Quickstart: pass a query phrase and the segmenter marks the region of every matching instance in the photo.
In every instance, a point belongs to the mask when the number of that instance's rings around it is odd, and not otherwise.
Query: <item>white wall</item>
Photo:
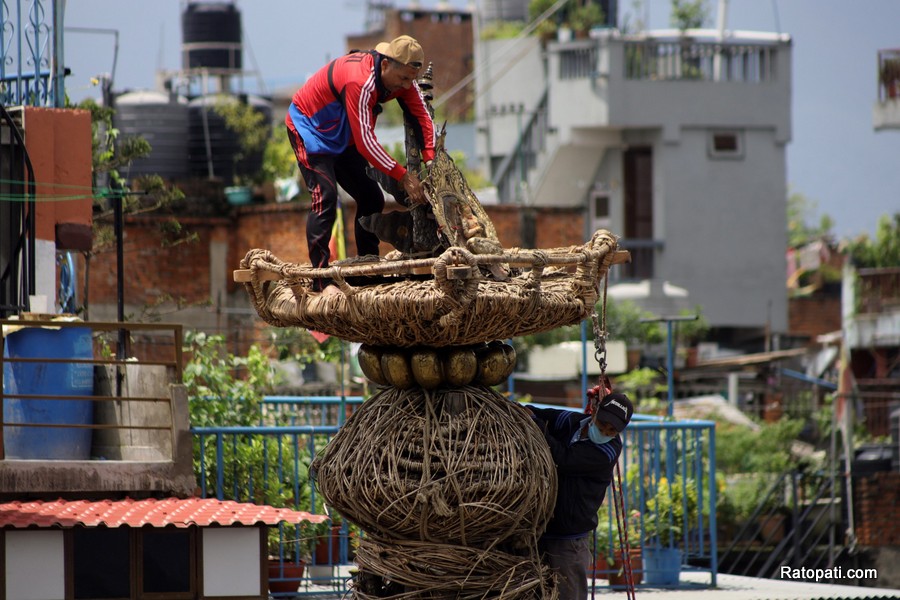
[[[63,532],[58,530],[50,531],[22,530],[24,531],[7,531],[5,535],[5,557],[6,598],[10,600],[65,600],[65,577]]]
[[[710,159],[707,153],[708,128],[684,128],[677,144],[658,144],[654,149],[655,176],[666,183],[655,201],[665,207],[665,215],[656,214],[661,229],[659,237],[666,244],[657,269],[669,282],[688,289],[692,304],[702,304],[706,319],[718,326],[751,327],[763,325],[769,318],[774,331],[785,331],[787,327],[786,265],[784,255],[786,247],[786,162],[784,145],[777,142],[775,129],[743,129],[744,156],[739,159]]]
[[[226,528],[203,528],[203,589],[206,596],[226,597],[233,596],[258,596],[263,592],[262,588],[260,558],[260,532],[258,527],[230,527]]]

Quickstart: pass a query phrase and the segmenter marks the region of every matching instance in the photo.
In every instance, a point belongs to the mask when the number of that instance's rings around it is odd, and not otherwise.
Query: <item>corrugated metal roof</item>
[[[122,526],[141,527],[147,525],[156,527],[173,526],[177,527],[221,525],[275,525],[282,521],[297,523],[305,521],[320,522],[327,518],[323,515],[316,515],[306,512],[255,504],[196,498],[181,499],[177,498],[136,500],[128,498],[121,500],[65,500],[0,503],[0,528],[53,527],[95,526],[118,527]]]

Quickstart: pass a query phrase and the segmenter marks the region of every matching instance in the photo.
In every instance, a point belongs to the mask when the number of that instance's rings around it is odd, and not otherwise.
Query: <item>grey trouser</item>
[[[585,600],[588,594],[587,579],[587,567],[591,561],[591,557],[588,546],[588,536],[575,539],[540,539],[539,547],[547,564],[556,572],[558,579],[559,600]]]

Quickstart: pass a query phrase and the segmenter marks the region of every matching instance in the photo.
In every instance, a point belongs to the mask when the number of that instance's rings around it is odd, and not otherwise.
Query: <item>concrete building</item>
[[[478,146],[503,201],[528,206],[585,207],[587,232],[602,227],[617,233],[634,257],[632,263],[615,271],[622,281],[649,281],[650,296],[666,282],[688,290],[687,306],[702,306],[704,317],[737,347],[759,345],[764,331],[785,332],[787,327],[787,296],[785,285],[786,209],[786,146],[791,137],[791,42],[789,35],[719,30],[654,31],[628,36],[614,29],[594,29],[588,39],[543,42],[536,37],[478,42],[476,51]]]

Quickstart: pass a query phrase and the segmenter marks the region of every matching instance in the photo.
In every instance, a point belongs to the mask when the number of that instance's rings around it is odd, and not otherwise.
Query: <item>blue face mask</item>
[[[591,441],[597,444],[605,444],[611,440],[616,436],[608,436],[603,434],[597,427],[595,423],[591,423],[588,431],[588,435]]]

